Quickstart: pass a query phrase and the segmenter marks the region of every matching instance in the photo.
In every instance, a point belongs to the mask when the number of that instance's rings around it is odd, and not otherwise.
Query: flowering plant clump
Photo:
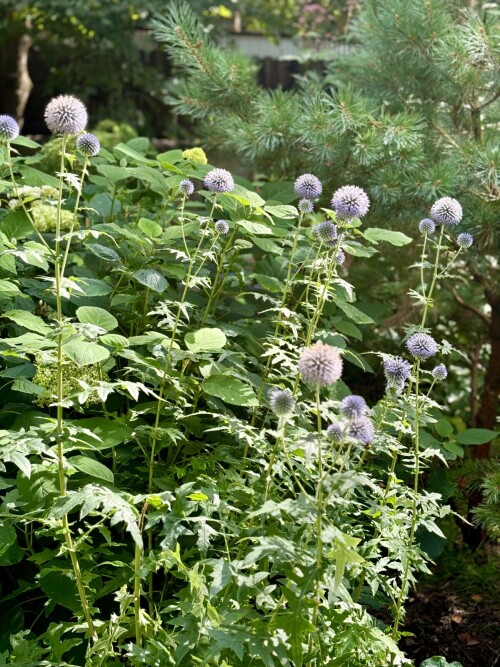
[[[313,201],[323,193],[320,181],[308,173],[295,180],[296,208],[290,183],[267,183],[257,191],[235,182],[229,171],[211,166],[201,148],[155,155],[144,137],[99,152],[99,140],[85,130],[87,115],[81,101],[63,95],[49,103],[45,117],[57,141],[57,168],[45,174],[33,155],[21,156],[15,147],[37,152],[34,140],[11,143],[15,127],[3,120],[0,171],[4,192],[0,197],[0,401],[1,489],[0,560],[8,587],[0,604],[0,617],[9,619],[6,630],[0,627],[0,641],[18,662],[24,655],[44,665],[228,665],[384,667],[408,663],[398,643],[410,586],[429,561],[415,537],[422,526],[439,534],[439,521],[448,511],[438,493],[422,487],[437,456],[447,462],[454,448],[445,409],[435,399],[447,390],[445,365],[425,370],[422,362],[438,353],[427,316],[442,294],[436,286],[462,258],[463,240],[450,241],[445,227],[435,243],[427,223],[415,279],[420,282],[406,346],[410,360],[388,354],[404,330],[382,334],[349,281],[384,243],[399,247],[413,240],[401,232],[362,225],[352,219],[371,216],[369,198],[359,186],[343,186],[332,195],[332,208],[315,213]],[[440,328],[441,353],[455,354]]]

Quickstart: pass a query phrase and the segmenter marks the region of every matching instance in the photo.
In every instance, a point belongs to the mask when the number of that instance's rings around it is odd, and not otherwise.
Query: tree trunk
[[[15,117],[22,127],[25,110],[33,84],[29,74],[28,63],[29,53],[32,42],[31,36],[26,33],[8,39],[0,45],[0,68],[3,74],[0,86],[0,101],[3,112]]]

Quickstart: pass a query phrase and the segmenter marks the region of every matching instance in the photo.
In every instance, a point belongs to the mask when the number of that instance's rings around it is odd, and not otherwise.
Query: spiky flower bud
[[[311,200],[307,199],[304,198],[299,201],[298,206],[298,210],[302,213],[309,213],[313,212],[314,208],[314,206]]]
[[[100,148],[100,141],[94,134],[90,133],[84,133],[77,138],[76,143],[77,148],[84,156],[89,157],[93,157],[99,154]]]
[[[471,247],[473,243],[473,238],[471,234],[467,233],[462,233],[458,235],[457,240],[457,244],[458,244],[460,248],[467,249]]]
[[[331,247],[335,245],[337,241],[338,237],[338,231],[337,226],[330,221],[326,220],[317,225],[313,230],[313,234],[324,244]]]
[[[313,200],[320,196],[322,192],[322,185],[319,179],[311,174],[307,173],[298,177],[294,185],[295,192],[298,197]]]
[[[341,265],[345,263],[346,257],[345,253],[341,250],[340,250],[336,253],[335,258],[335,262],[339,265]]]
[[[387,389],[393,389],[399,393],[403,389],[406,382],[411,377],[412,366],[408,361],[400,357],[397,356],[389,358],[384,361],[384,372],[387,382]]]
[[[88,117],[86,109],[83,103],[78,99],[72,96],[66,95],[61,95],[51,100],[46,107],[44,117],[48,128],[56,134],[69,135],[73,136],[84,130],[87,124]]]
[[[226,220],[221,219],[216,222],[214,226],[216,232],[222,235],[224,235],[228,233],[229,229],[229,225]]]
[[[291,392],[285,388],[285,390],[276,388],[271,390],[269,393],[269,399],[271,410],[279,417],[284,417],[292,413],[295,407],[295,400]]]
[[[430,215],[433,220],[446,226],[449,225],[457,225],[462,219],[463,213],[461,205],[456,199],[449,197],[444,197],[437,200],[431,207]]]
[[[439,365],[435,367],[432,371],[432,375],[436,381],[442,381],[446,379],[448,373],[447,369],[444,364],[439,364]]]
[[[186,159],[196,164],[204,165],[208,163],[207,157],[203,149],[199,147],[196,147],[191,149],[187,149],[182,152],[182,156]]]
[[[345,422],[334,422],[328,426],[326,432],[327,436],[331,441],[336,443],[340,442],[343,438],[345,434],[345,430],[346,424]]]
[[[193,182],[189,179],[183,179],[179,184],[179,188],[182,193],[188,196],[190,196],[194,191],[194,186]]]
[[[351,420],[359,419],[367,414],[368,407],[363,397],[356,395],[351,395],[344,398],[340,403],[339,410],[341,415]]]
[[[367,195],[362,188],[356,186],[348,185],[340,188],[332,195],[331,205],[339,217],[345,219],[350,219],[355,217],[362,218],[369,211],[370,201]]]
[[[228,192],[234,189],[234,181],[230,172],[224,169],[219,168],[215,168],[206,175],[204,179],[204,185],[208,190],[221,193]]]
[[[437,353],[438,347],[434,339],[429,335],[425,333],[415,333],[409,337],[406,343],[406,346],[411,355],[418,359],[423,360],[432,357]]]
[[[326,386],[334,383],[341,377],[343,364],[342,359],[337,349],[320,341],[312,346],[304,349],[301,354],[299,360],[299,371],[304,381],[310,384],[318,386]]]
[[[20,129],[18,124],[16,120],[12,117],[8,115],[0,115],[0,143],[4,143],[9,142],[15,139],[19,136]]]
[[[419,223],[419,231],[423,234],[432,234],[435,230],[435,224],[433,220],[429,218],[423,218]]]
[[[373,424],[369,418],[364,417],[360,419],[349,423],[348,431],[348,435],[352,438],[357,440],[363,444],[367,445],[371,443],[375,436],[375,430]]]

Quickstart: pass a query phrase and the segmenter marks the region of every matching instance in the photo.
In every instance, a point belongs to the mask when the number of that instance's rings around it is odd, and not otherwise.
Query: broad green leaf
[[[336,300],[335,305],[339,307],[348,317],[358,324],[373,324],[374,320],[366,314],[351,304],[340,300]]]
[[[41,148],[41,145],[35,141],[24,136],[20,135],[10,143],[13,145],[16,145],[25,147],[30,148]]]
[[[146,218],[140,218],[138,225],[141,230],[148,238],[153,239],[161,236],[163,230],[162,229],[161,225],[154,221]]]
[[[272,293],[283,293],[283,284],[280,280],[273,276],[269,276],[261,274],[254,274],[254,277],[258,284],[264,289]]]
[[[101,259],[109,261],[118,261],[120,258],[119,254],[113,249],[106,246],[99,244],[93,243],[86,246],[92,253]]]
[[[10,212],[2,218],[0,225],[0,230],[6,235],[8,239],[20,239],[31,236],[34,232],[33,227],[23,209]]]
[[[447,419],[443,418],[434,424],[434,428],[438,434],[442,437],[447,437],[453,434],[454,430],[452,425]]]
[[[89,448],[101,450],[114,447],[124,442],[129,440],[133,431],[131,427],[121,421],[108,419],[104,417],[92,417],[73,421],[71,423],[81,430],[80,439],[89,444]],[[97,437],[95,438],[85,432],[85,430],[89,431]]]
[[[154,164],[155,161],[150,160],[144,156],[144,155],[125,144],[119,143],[114,149],[114,153],[120,153],[128,157],[132,158],[137,162],[147,164]]]
[[[88,457],[78,455],[70,457],[68,461],[74,468],[92,477],[114,483],[114,476],[111,470],[101,463]]]
[[[25,310],[11,310],[4,313],[2,316],[31,331],[45,335],[51,332],[51,327],[43,321],[43,319]]]
[[[0,280],[0,296],[5,297],[12,297],[22,293],[17,286],[13,283],[7,280]]]
[[[500,436],[500,432],[487,429],[467,429],[456,434],[456,439],[460,444],[469,445],[479,445],[487,443]]]
[[[256,236],[267,235],[274,235],[272,228],[262,224],[251,221],[245,220],[240,220],[235,223],[242,227],[251,234]]]
[[[269,239],[265,238],[251,237],[251,241],[258,247],[268,253],[281,255],[283,252],[283,248],[279,246],[275,243]]]
[[[83,293],[74,296],[79,297],[87,296],[85,297],[101,296],[109,294],[112,290],[112,286],[102,280],[91,278],[70,277],[69,280],[76,283]]]
[[[32,382],[32,381],[26,378],[18,377],[12,384],[12,390],[31,395],[41,396],[45,393],[45,389]]]
[[[16,532],[13,526],[9,523],[0,520],[0,555],[4,554],[10,546],[16,542]]]
[[[18,168],[24,180],[24,184],[34,187],[50,186],[55,188],[59,188],[59,179],[52,176],[27,165],[20,164]]]
[[[462,667],[462,664],[456,661],[448,664],[447,659],[443,657],[434,656],[428,659],[427,659],[420,663],[420,667]]]
[[[251,387],[238,379],[227,375],[212,375],[205,379],[202,384],[203,391],[207,394],[219,398],[225,402],[231,404],[243,406],[258,406],[258,401]]]
[[[358,340],[362,340],[362,333],[356,325],[349,321],[345,320],[342,320],[335,323],[334,326],[339,332],[344,334],[350,337],[358,339]]]
[[[130,169],[130,173],[137,178],[150,184],[153,190],[160,193],[164,193],[166,189],[166,184],[164,176],[156,169],[146,166]]]
[[[186,334],[185,341],[187,347],[192,353],[207,352],[218,352],[224,347],[227,341],[225,334],[219,328],[204,328],[197,331]]]
[[[114,182],[117,182],[131,177],[129,170],[123,167],[112,165],[102,164],[104,165],[98,165],[97,170],[107,178]]]
[[[100,343],[116,349],[118,350],[129,347],[129,340],[125,337],[121,335],[117,334],[105,334],[100,337]]]
[[[168,282],[160,272],[151,269],[140,269],[133,274],[133,276],[138,282],[152,290],[160,293],[164,291],[168,288]]]
[[[287,205],[274,205],[272,206],[265,206],[263,210],[272,216],[281,219],[290,219],[298,217],[298,213],[297,209],[293,206]]]
[[[39,581],[41,588],[50,599],[72,611],[81,611],[81,604],[77,594],[76,585],[73,576],[66,572],[59,570],[42,571]]]
[[[79,339],[75,339],[63,345],[62,348],[64,354],[71,359],[79,366],[91,365],[99,363],[109,358],[110,354],[108,349],[98,344]]]
[[[411,243],[413,239],[400,232],[379,228],[369,228],[363,231],[364,237],[369,241],[377,245],[379,241],[384,241],[396,246],[402,246]]]
[[[114,316],[104,309],[102,308],[90,306],[82,306],[76,310],[76,316],[81,323],[88,323],[96,325],[109,332],[118,326],[118,322]]]

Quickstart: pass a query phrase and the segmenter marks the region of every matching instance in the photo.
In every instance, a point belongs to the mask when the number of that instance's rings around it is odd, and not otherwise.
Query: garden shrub
[[[427,325],[436,285],[473,240],[466,232],[455,235],[463,210],[451,196],[436,200],[428,219],[410,232],[421,241],[421,261],[412,269],[417,287],[412,294],[422,314],[420,324],[405,327],[397,355],[360,352],[359,343],[374,320],[358,306],[348,271],[385,249],[385,245],[406,246],[413,238],[401,232],[369,226],[370,200],[360,187],[345,184],[330,196],[313,174],[304,174],[294,183],[269,183],[256,192],[247,182],[176,149],[149,158],[147,141],[132,140],[100,153],[98,138],[85,132],[86,112],[79,100],[66,96],[53,99],[45,115],[50,129],[60,136],[60,163],[55,176],[27,167],[17,148],[39,150],[35,142],[18,136],[16,121],[0,116],[3,195],[0,213],[1,387],[0,446],[1,450],[0,565],[3,570],[0,647],[5,662],[33,665],[261,665],[378,667],[410,663],[397,647],[404,623],[404,603],[419,572],[428,572],[429,559],[418,540],[421,529],[442,536],[438,520],[448,512],[440,493],[427,491],[422,482],[435,462],[460,446],[432,392],[436,384],[447,382],[447,357],[457,352]],[[55,234],[46,236],[37,226],[35,201],[22,188],[55,187],[57,192]],[[348,387],[351,368],[385,375],[382,399],[372,404]],[[482,430],[481,437],[492,439],[496,433]]]

